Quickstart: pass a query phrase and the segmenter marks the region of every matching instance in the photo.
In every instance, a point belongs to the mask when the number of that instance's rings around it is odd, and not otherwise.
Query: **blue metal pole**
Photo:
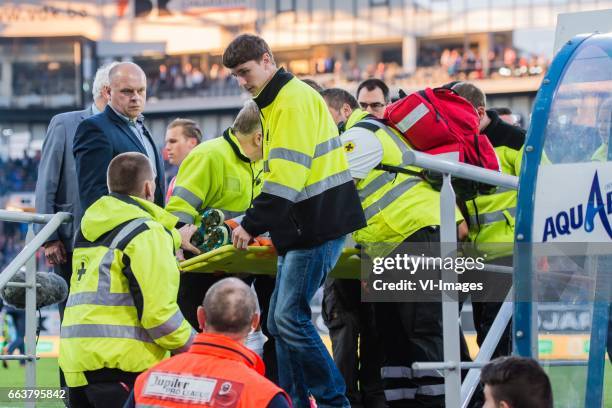
[[[537,357],[537,335],[534,303],[536,299],[533,288],[532,243],[536,242],[532,236],[534,201],[537,180],[537,175],[543,153],[547,123],[554,96],[573,54],[579,46],[590,35],[580,35],[570,41],[559,51],[542,83],[535,100],[530,127],[528,132],[522,164],[517,206],[517,215],[515,233],[514,270],[514,319],[513,323],[514,345],[514,353],[525,357]]]
[[[585,402],[585,407],[602,407],[605,355],[608,332],[609,310],[609,302],[594,302],[593,309],[592,323],[590,339],[588,367]]]
[[[602,406],[606,348],[610,326],[610,303],[612,292],[610,285],[610,279],[608,275],[612,273],[612,255],[598,257],[595,263],[597,270],[596,289],[593,307],[589,351],[589,356],[585,402],[585,407],[600,407]],[[608,148],[607,157],[608,161],[612,161],[612,149]]]

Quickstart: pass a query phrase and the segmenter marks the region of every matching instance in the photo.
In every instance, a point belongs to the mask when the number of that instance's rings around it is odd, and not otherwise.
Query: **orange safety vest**
[[[203,333],[197,335],[188,352],[177,355],[160,363],[139,375],[134,386],[135,407],[157,407],[196,408],[200,407],[229,408],[241,408],[266,407],[277,394],[281,393],[290,401],[289,396],[280,388],[264,377],[265,366],[261,358],[254,352],[235,341],[223,335]]]

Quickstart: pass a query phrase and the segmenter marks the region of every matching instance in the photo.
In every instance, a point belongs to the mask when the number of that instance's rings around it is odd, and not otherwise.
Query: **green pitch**
[[[586,388],[587,366],[582,367],[552,367],[550,368],[544,367],[552,383],[555,407],[564,408],[584,407],[584,397]],[[604,408],[612,407],[612,364],[607,359],[605,369],[604,388]]]

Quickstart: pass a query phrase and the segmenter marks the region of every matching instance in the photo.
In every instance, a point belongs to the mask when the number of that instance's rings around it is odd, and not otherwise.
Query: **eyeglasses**
[[[379,110],[385,107],[385,105],[384,104],[379,102],[369,103],[363,102],[359,102],[359,104],[363,110],[367,110],[369,106],[372,110]]]

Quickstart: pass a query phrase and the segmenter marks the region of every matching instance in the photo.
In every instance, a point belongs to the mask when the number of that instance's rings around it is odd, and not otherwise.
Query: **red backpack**
[[[479,133],[479,117],[473,106],[465,99],[450,89],[444,88],[426,89],[410,94],[387,106],[384,115],[386,123],[398,130],[403,136],[416,150],[435,155],[450,152],[459,152],[459,161],[492,170],[500,171],[500,166],[494,149],[487,137]]]

